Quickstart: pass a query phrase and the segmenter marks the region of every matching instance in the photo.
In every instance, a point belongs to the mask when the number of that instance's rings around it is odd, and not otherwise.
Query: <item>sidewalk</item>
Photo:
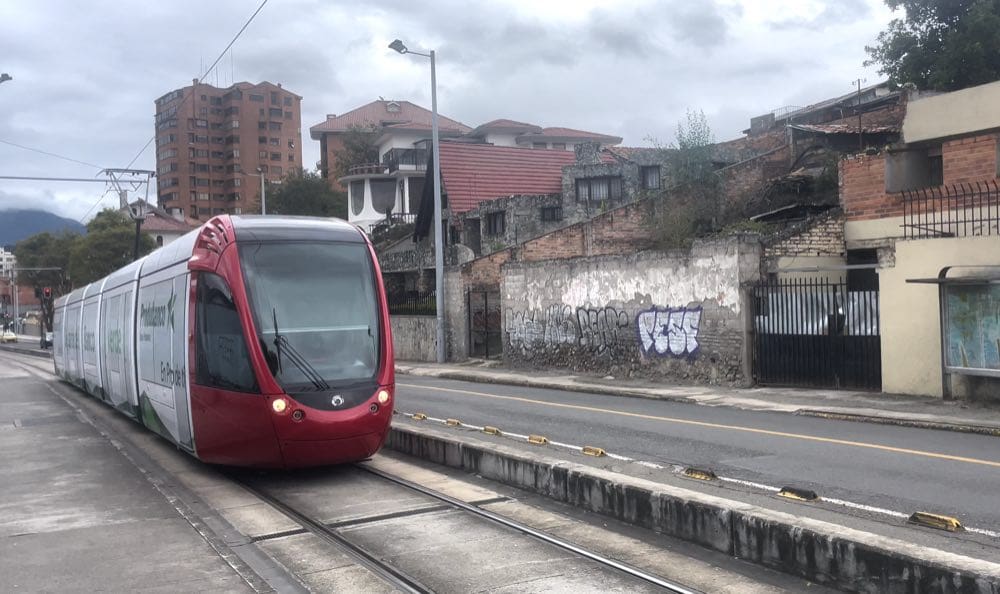
[[[522,370],[501,367],[495,362],[474,361],[462,364],[442,364],[406,361],[397,361],[396,370],[398,374],[549,389],[666,400],[711,406],[725,406],[748,410],[780,412],[835,419],[975,433],[1000,437],[1000,405],[991,406],[964,401],[946,401],[936,398],[841,390],[761,387],[755,388],[735,388],[720,386],[703,386],[665,385],[648,381],[558,373],[532,370],[529,374]]]

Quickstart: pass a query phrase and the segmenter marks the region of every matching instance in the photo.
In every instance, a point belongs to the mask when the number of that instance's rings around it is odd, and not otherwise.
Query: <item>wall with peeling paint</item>
[[[703,383],[745,383],[747,378],[746,307],[743,286],[760,278],[761,248],[756,238],[731,238],[696,242],[690,250],[528,262],[508,262],[501,268],[501,297],[503,305],[504,361],[512,365],[559,368],[624,377],[659,377]]]

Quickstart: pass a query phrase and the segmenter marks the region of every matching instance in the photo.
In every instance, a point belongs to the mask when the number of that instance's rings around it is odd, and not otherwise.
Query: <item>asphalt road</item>
[[[1000,438],[943,431],[830,420],[780,413],[747,411],[674,402],[466,382],[403,375],[397,376],[397,411],[422,412],[438,418],[456,418],[468,424],[495,426],[509,432],[544,435],[554,441],[602,447],[609,452],[663,465],[676,464],[711,468],[719,475],[779,487],[789,484],[812,489],[824,496],[906,513],[918,510],[957,516],[967,525],[1000,533]]]

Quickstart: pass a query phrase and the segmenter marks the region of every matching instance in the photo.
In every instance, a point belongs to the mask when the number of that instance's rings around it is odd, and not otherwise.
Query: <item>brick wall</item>
[[[943,143],[942,154],[944,181],[945,185],[981,181],[997,177],[997,139],[995,135],[983,135],[973,137],[957,139]]]
[[[765,248],[765,257],[826,256],[842,256],[846,251],[844,233],[844,216],[839,213],[834,213],[809,222],[805,226],[790,229]]]
[[[903,202],[899,193],[887,194],[885,190],[886,163],[884,154],[871,155],[855,155],[843,158],[840,163],[840,200],[848,221],[869,220],[903,215]],[[942,143],[943,182],[945,186],[991,180],[997,178],[997,135],[990,134],[955,139]]]

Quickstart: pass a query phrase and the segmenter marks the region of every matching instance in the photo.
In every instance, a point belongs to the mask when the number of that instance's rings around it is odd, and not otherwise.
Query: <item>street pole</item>
[[[434,204],[432,228],[434,232],[435,262],[436,324],[436,359],[439,364],[445,362],[444,301],[444,255],[443,248],[445,231],[442,226],[442,211],[440,163],[440,150],[438,117],[436,93],[436,55],[434,49],[427,54],[409,50],[401,40],[395,39],[388,47],[401,54],[410,53],[429,58],[431,63],[432,109],[432,140]]]
[[[440,163],[440,151],[437,104],[436,95],[436,75],[435,50],[430,50],[432,96],[432,141],[433,163],[434,202],[435,273],[436,311],[436,359],[438,363],[445,363],[444,308],[444,278],[442,213]]]
[[[135,221],[134,253],[133,257],[133,261],[138,260],[139,256],[140,246],[140,236],[141,232],[142,218],[136,218]]]
[[[266,214],[266,204],[265,183],[265,179],[262,168],[258,168],[258,172],[260,179],[261,206],[261,214],[264,215]]]

